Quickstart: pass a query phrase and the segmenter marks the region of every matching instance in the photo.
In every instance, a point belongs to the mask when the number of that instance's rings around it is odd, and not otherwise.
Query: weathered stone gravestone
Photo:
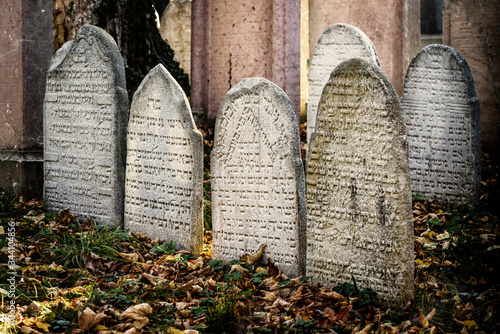
[[[263,78],[248,78],[243,80],[228,92],[222,103],[217,116],[214,145],[211,158],[213,242],[213,256],[218,259],[229,261],[238,258],[247,253],[255,253],[262,244],[266,244],[263,261],[270,259],[288,276],[298,276],[304,273],[305,261],[305,228],[306,221],[303,168],[300,155],[298,127],[294,110],[286,94],[274,84]]]
[[[160,31],[162,38],[166,40],[174,52],[174,59],[179,62],[180,66],[190,77],[191,59],[191,0],[174,0],[169,2],[163,13],[161,18]]]
[[[473,78],[467,63],[457,50],[443,45],[431,45],[424,48],[411,62],[406,75],[401,102],[408,130],[409,157],[412,192],[428,197],[435,197],[447,203],[474,206],[479,198],[481,154],[480,140],[481,136],[479,103],[475,93]]]
[[[307,137],[309,142],[312,134],[315,130],[317,110],[318,105],[323,89],[335,67],[342,62],[351,58],[358,58],[373,62],[378,66],[380,66],[374,46],[367,36],[359,29],[353,26],[345,24],[335,24],[326,29],[316,45],[312,58],[308,74],[309,86],[309,91],[307,109]]]
[[[123,209],[126,144],[127,98],[123,60],[112,37],[103,30],[94,26],[84,25],[73,42],[68,42],[54,55],[48,72],[44,108],[44,203],[47,209],[57,211],[68,207],[81,218],[95,218],[99,223],[118,224],[123,223]]]
[[[378,300],[388,305],[403,306],[413,295],[413,231],[406,131],[398,98],[392,85],[378,67],[372,63],[359,59],[352,59],[339,64],[332,74],[323,92],[318,111],[317,131],[313,134],[308,152],[307,181],[307,207],[308,215],[307,238],[307,273],[312,282],[333,285],[355,281],[359,289],[368,288],[376,291]]]
[[[202,194],[203,144],[201,133],[196,129],[187,98],[179,85],[166,69],[160,63],[144,79],[134,95],[131,107],[127,138],[127,153],[125,191],[125,227],[134,232],[144,233],[151,238],[174,242],[178,249],[186,249],[194,253],[202,251],[203,239]]]

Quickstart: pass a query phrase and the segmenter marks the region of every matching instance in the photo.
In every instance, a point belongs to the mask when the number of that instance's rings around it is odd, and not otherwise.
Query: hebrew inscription
[[[119,224],[123,222],[124,172],[125,156],[125,134],[127,115],[127,96],[125,88],[125,73],[122,58],[114,41],[104,30],[86,24],[80,30],[74,41],[66,43],[54,56],[48,73],[44,106],[44,203],[47,209],[55,211],[64,209],[68,207],[81,218],[94,218],[100,223]]]
[[[404,125],[399,101],[392,85],[378,67],[372,63],[359,59],[352,59],[342,63],[333,71],[323,92],[318,111],[317,131],[313,134],[308,152],[307,181],[307,206],[308,216],[307,239],[307,274],[313,282],[331,285],[336,285],[355,280],[359,289],[369,288],[377,292],[377,299],[385,304],[403,306],[413,295],[413,232],[407,149]]]
[[[203,243],[202,193],[203,145],[201,134],[196,128],[187,99],[181,88],[167,70],[160,64],[148,74],[134,95],[131,107],[127,138],[127,151],[125,193],[125,227],[134,232],[144,233],[151,238],[174,242],[177,249],[186,249],[194,253],[201,252]]]
[[[442,45],[430,45],[425,48],[412,61],[408,69],[404,84],[402,105],[408,130],[411,184],[412,192],[429,197],[436,197],[441,201],[457,205],[477,205],[480,183],[480,126],[479,103],[475,93],[473,79],[465,59],[453,48]]]
[[[370,61],[379,66],[379,62],[377,56],[374,46],[368,37],[359,29],[353,26],[345,24],[335,24],[326,29],[320,38],[315,48],[308,73],[309,85],[309,91],[307,109],[307,121],[308,129],[307,133],[308,143],[316,127],[316,118],[318,105],[323,89],[335,67],[342,62],[351,58],[361,58]]]
[[[217,115],[214,146],[211,162],[212,191],[213,243],[213,257],[227,261],[237,259],[247,253],[255,253],[261,244],[267,244],[263,260],[271,259],[286,275],[295,277],[303,274],[305,263],[305,208],[303,167],[300,156],[298,128],[293,107],[285,93],[271,82],[260,78],[244,79],[227,93]]]

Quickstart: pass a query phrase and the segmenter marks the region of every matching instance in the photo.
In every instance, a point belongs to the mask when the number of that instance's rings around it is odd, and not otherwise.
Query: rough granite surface
[[[221,104],[216,121],[214,146],[211,158],[213,241],[213,258],[227,261],[238,259],[244,254],[256,253],[262,244],[266,244],[263,259],[264,263],[270,258],[288,277],[296,277],[304,274],[306,253],[305,246],[305,236],[306,220],[303,165],[300,156],[300,145],[298,127],[293,106],[284,92],[277,86],[268,80],[260,78],[248,78],[243,80],[229,91]]]
[[[195,254],[202,251],[203,241],[202,197],[203,165],[203,139],[194,122],[187,98],[179,85],[161,63],[149,72],[134,95],[131,106],[127,137],[127,150],[125,192],[125,227],[133,232],[140,232],[155,240],[173,241],[176,245],[176,249],[186,249]]]
[[[44,204],[46,209],[54,211],[62,210],[68,207],[82,219],[93,218],[98,222],[112,225],[123,223],[123,208],[126,144],[125,140],[126,130],[128,100],[126,90],[124,63],[116,44],[110,35],[100,28],[89,25],[84,25],[74,40],[67,43],[54,55],[48,72],[44,105]]]
[[[309,86],[309,90],[307,106],[307,137],[309,142],[312,134],[315,130],[317,110],[318,105],[323,89],[335,67],[342,62],[351,58],[358,58],[373,62],[378,66],[380,66],[374,45],[366,35],[359,29],[353,26],[346,24],[334,24],[324,31],[315,47],[308,74]]]
[[[387,305],[402,307],[413,297],[413,274],[414,270],[413,231],[406,131],[399,100],[391,83],[375,64],[360,59],[352,59],[339,64],[332,73],[319,102],[317,130],[313,135],[308,153],[307,180],[307,276],[311,276],[311,282],[333,286],[347,282],[353,284],[353,278],[360,290],[366,288],[376,291],[378,301]]]
[[[467,62],[457,50],[447,46],[434,44],[426,47],[411,61],[404,83],[402,102],[403,111],[408,130],[409,158],[412,193],[422,195],[426,198],[435,197],[448,204],[475,206],[479,200],[481,161],[481,131],[479,102],[476,96],[473,78]]]

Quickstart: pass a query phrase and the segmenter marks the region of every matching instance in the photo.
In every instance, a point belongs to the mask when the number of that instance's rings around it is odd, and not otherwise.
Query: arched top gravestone
[[[307,111],[307,122],[308,128],[307,135],[309,144],[311,136],[315,131],[317,110],[322,91],[329,78],[331,73],[335,68],[340,63],[351,58],[360,58],[372,62],[380,67],[375,47],[363,31],[353,26],[346,24],[334,24],[324,31],[317,43],[311,61],[311,65],[308,72],[309,88]]]
[[[123,196],[124,192],[125,138],[127,115],[127,100],[124,64],[115,42],[109,34],[97,27],[85,25],[79,31],[75,39],[67,43],[54,55],[48,72],[44,108],[44,204],[48,210],[58,211],[68,207],[81,218],[95,218],[99,223],[118,224],[123,223]]]
[[[179,66],[190,76],[191,60],[191,0],[174,0],[169,2],[161,17],[160,33],[163,39],[166,40],[174,52],[174,59],[179,62]]]
[[[359,289],[368,288],[377,292],[376,298],[382,303],[402,307],[413,295],[413,226],[412,222],[406,130],[403,120],[399,100],[391,83],[375,64],[360,59],[351,59],[342,63],[332,72],[323,92],[318,110],[317,131],[313,134],[308,152],[307,181],[307,204],[308,216],[307,239],[307,273],[312,282],[333,285],[355,281]]]
[[[202,196],[203,144],[201,133],[196,128],[187,99],[181,87],[164,67],[160,64],[150,71],[144,79],[133,97],[128,125],[125,194],[125,227],[134,232],[141,232],[153,239],[175,242],[177,249],[186,249],[194,253],[202,252],[203,241]]]
[[[404,81],[402,104],[408,131],[410,171],[412,192],[428,197],[435,197],[446,203],[473,206],[478,203],[479,198],[481,159],[481,142],[479,101],[476,96],[472,75],[466,61],[456,49],[442,45],[428,45],[411,62]]]
[[[300,156],[300,145],[298,127],[291,102],[283,91],[270,81],[260,78],[244,79],[227,93],[220,107],[217,117],[214,144],[211,159],[212,194],[213,248],[212,254],[215,258],[227,261],[239,258],[246,253],[255,253],[262,244],[266,244],[263,260],[271,259],[286,275],[295,277],[304,274],[305,258],[305,227],[306,221],[303,166]]]

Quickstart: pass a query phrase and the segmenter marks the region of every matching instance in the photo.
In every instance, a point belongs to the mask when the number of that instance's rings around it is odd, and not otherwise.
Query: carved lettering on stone
[[[466,61],[455,49],[442,45],[431,45],[424,48],[412,61],[408,69],[403,90],[402,105],[408,132],[410,171],[412,192],[420,194],[428,198],[436,196],[441,201],[457,205],[477,205],[479,195],[481,151],[480,144],[480,113],[471,73]]]
[[[261,244],[266,244],[263,260],[271,259],[286,275],[295,277],[304,273],[305,257],[305,208],[303,167],[300,157],[298,128],[293,107],[285,93],[270,81],[260,78],[244,79],[227,93],[218,112],[211,163],[212,191],[213,257],[227,261],[237,259],[247,253],[255,253]]]
[[[329,78],[331,73],[335,68],[340,63],[351,58],[358,58],[373,62],[378,66],[380,66],[374,46],[368,37],[359,29],[353,26],[345,24],[334,24],[324,31],[315,47],[308,74],[309,86],[309,90],[307,108],[307,123],[308,129],[307,134],[308,142],[310,142],[311,135],[315,132],[317,109],[322,91]]]
[[[359,289],[369,288],[377,292],[378,301],[391,305],[403,306],[413,295],[413,232],[406,132],[398,97],[391,83],[375,64],[360,59],[352,59],[339,64],[332,73],[319,102],[317,130],[313,135],[308,153],[307,180],[307,206],[308,216],[307,239],[307,274],[312,281],[334,286],[347,282],[353,284],[353,277]]]
[[[127,116],[127,96],[123,60],[112,37],[103,30],[86,24],[80,30],[74,41],[68,42],[53,56],[51,65],[48,73],[44,106],[44,203],[47,209],[55,211],[64,209],[68,207],[81,218],[95,218],[98,223],[119,224],[123,222],[124,172],[125,158],[125,136]]]
[[[181,88],[163,65],[157,65],[146,77],[134,95],[131,107],[127,138],[127,154],[125,192],[125,227],[134,232],[144,233],[151,238],[174,242],[177,249],[186,249],[194,253],[202,252],[203,241],[202,196],[203,144],[201,133],[196,129],[187,98]]]

